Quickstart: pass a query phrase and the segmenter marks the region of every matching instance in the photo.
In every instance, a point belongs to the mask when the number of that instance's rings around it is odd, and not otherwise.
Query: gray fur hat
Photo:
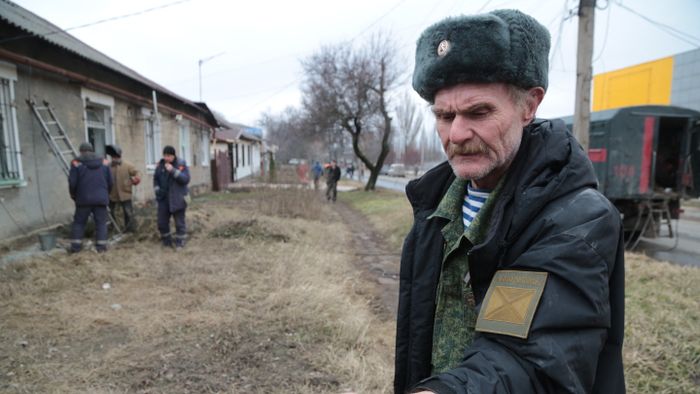
[[[541,87],[546,90],[548,83],[548,57],[550,46],[550,35],[546,28],[533,18],[517,10],[497,10],[485,14],[447,18],[427,28],[418,40],[413,78],[413,87],[423,98],[432,103],[438,90],[442,88],[468,82],[483,83],[503,82],[523,88]]]

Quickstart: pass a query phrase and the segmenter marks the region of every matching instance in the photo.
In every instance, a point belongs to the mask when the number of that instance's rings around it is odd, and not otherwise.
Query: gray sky
[[[360,42],[379,30],[391,33],[397,42],[408,73],[412,71],[415,42],[424,28],[445,17],[513,7],[533,16],[549,29],[552,36],[550,86],[538,115],[543,117],[564,116],[573,114],[576,66],[577,17],[568,16],[579,0],[357,0],[353,1],[313,0],[257,0],[249,1],[189,0],[169,7],[130,17],[69,31],[81,40],[154,81],[192,100],[199,100],[198,60],[224,53],[202,64],[203,98],[210,107],[225,114],[232,121],[254,125],[262,111],[278,111],[300,103],[301,60],[324,45],[354,39]],[[596,15],[594,58],[594,73],[604,72],[687,51],[700,46],[700,0],[598,0]],[[64,29],[171,3],[175,0],[90,0],[14,0],[19,4]],[[676,29],[684,39],[675,37],[662,28],[622,7],[631,9],[653,21]]]

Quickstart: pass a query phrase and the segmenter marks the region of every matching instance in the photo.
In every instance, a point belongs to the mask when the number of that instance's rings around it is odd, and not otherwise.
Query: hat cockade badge
[[[437,50],[437,54],[439,57],[443,57],[449,52],[451,48],[451,44],[450,41],[446,40],[442,40],[438,45]]]

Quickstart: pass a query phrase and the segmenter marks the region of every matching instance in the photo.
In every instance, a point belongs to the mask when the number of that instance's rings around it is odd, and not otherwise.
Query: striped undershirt
[[[469,228],[473,220],[486,201],[491,191],[490,190],[472,188],[470,182],[467,187],[467,192],[465,195],[462,208],[462,214],[465,231]]]

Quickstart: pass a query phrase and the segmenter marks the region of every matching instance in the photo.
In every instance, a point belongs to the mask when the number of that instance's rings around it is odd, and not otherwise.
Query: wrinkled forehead
[[[511,88],[509,85],[502,83],[463,83],[439,89],[436,93],[433,108],[439,108],[468,105],[480,103],[505,104],[512,103]]]

